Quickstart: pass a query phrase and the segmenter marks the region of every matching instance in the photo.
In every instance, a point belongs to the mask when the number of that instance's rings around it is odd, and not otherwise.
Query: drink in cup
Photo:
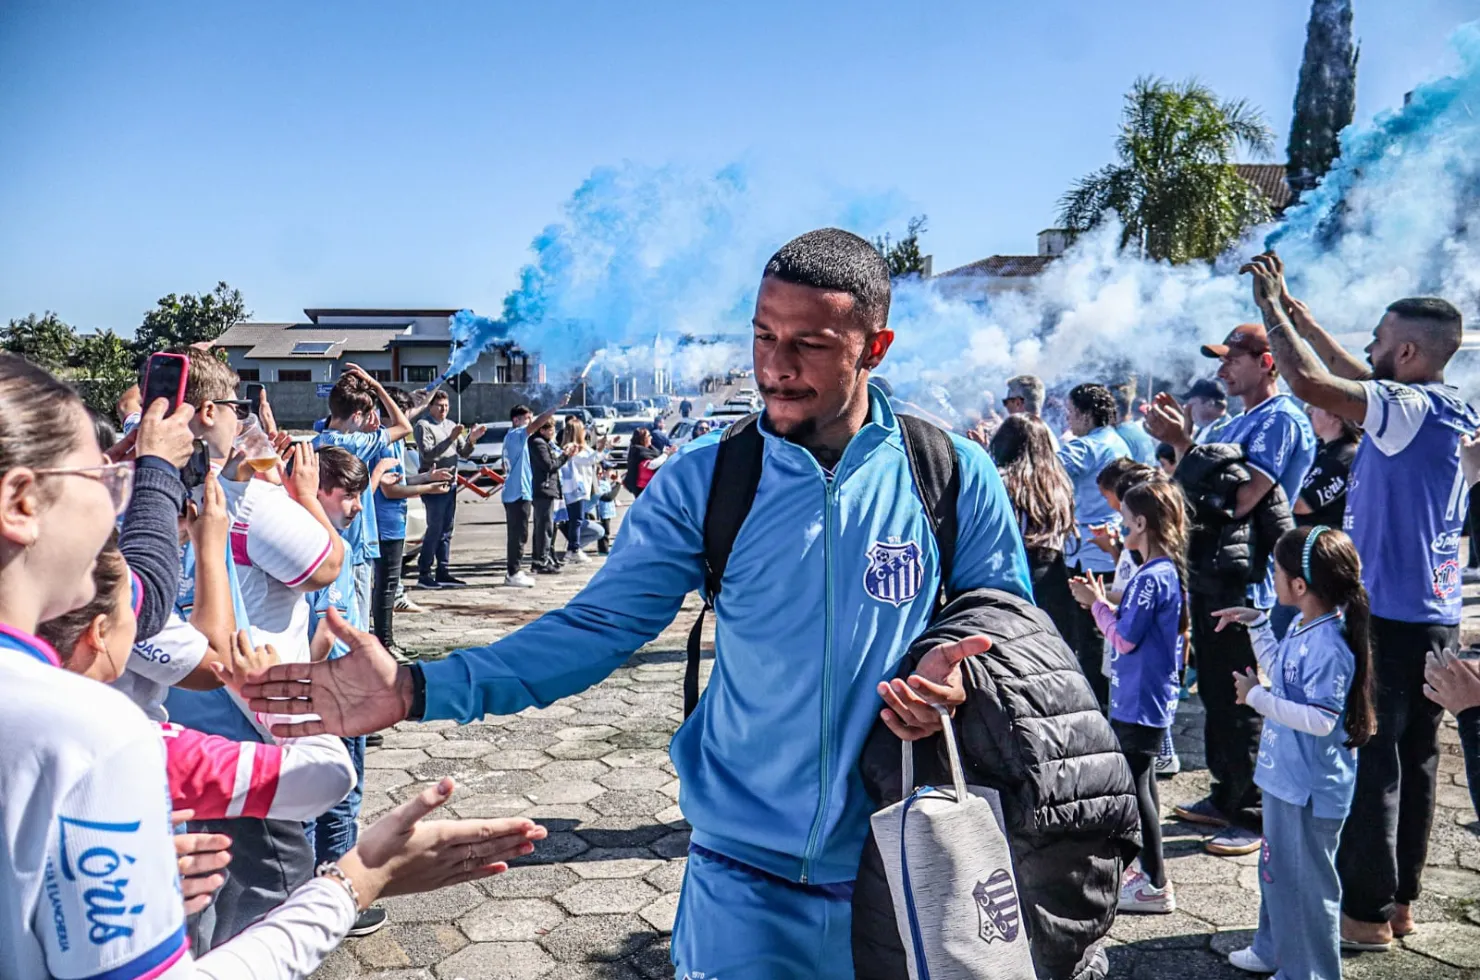
[[[255,415],[249,415],[244,421],[241,429],[234,442],[234,446],[246,454],[245,464],[255,472],[263,473],[272,469],[280,463],[280,458]]]

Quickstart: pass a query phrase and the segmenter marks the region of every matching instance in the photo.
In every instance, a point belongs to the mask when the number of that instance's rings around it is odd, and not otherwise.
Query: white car
[[[640,428],[653,429],[653,419],[646,417],[628,417],[615,420],[606,440],[609,461],[618,466],[625,466],[633,433]]]
[[[487,430],[475,445],[471,457],[459,459],[458,468],[459,473],[470,477],[477,473],[483,466],[491,466],[496,470],[501,470],[503,454],[503,442],[512,427],[512,421],[487,423]]]

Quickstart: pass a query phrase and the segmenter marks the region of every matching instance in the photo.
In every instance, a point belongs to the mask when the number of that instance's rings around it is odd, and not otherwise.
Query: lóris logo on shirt
[[[867,594],[876,599],[899,607],[917,596],[923,583],[924,572],[921,549],[915,542],[900,543],[896,537],[885,541],[877,541],[867,552],[868,565],[864,573],[864,584]]]
[[[109,823],[58,816],[61,874],[66,881],[83,884],[80,898],[83,914],[89,924],[88,938],[95,945],[102,945],[112,940],[131,936],[134,931],[132,923],[146,909],[144,902],[132,903],[127,892],[136,858],[128,852],[141,823]]]

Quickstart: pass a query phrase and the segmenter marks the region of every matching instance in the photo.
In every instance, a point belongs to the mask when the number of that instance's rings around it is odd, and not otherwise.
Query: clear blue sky
[[[594,166],[624,160],[714,167],[744,157],[809,178],[867,190],[896,190],[931,219],[925,245],[941,270],[997,252],[1033,252],[1036,232],[1052,222],[1056,198],[1078,176],[1108,162],[1122,95],[1136,75],[1199,76],[1225,97],[1245,97],[1264,109],[1283,149],[1309,8],[1305,0],[1245,0],[1239,4],[1158,0],[931,3],[816,2],[290,3],[0,1],[0,319],[51,308],[78,327],[130,331],[160,294],[209,289],[220,278],[241,289],[258,319],[298,319],[304,306],[465,306],[494,312],[526,258],[529,241]],[[1360,118],[1368,118],[1449,62],[1444,37],[1456,23],[1480,15],[1480,0],[1356,0]]]

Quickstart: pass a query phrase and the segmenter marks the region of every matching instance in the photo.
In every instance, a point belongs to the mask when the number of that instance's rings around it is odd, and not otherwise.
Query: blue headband
[[[1330,528],[1324,525],[1315,525],[1305,541],[1302,558],[1302,567],[1303,577],[1308,584],[1312,581],[1311,563],[1311,558],[1316,540]]]

